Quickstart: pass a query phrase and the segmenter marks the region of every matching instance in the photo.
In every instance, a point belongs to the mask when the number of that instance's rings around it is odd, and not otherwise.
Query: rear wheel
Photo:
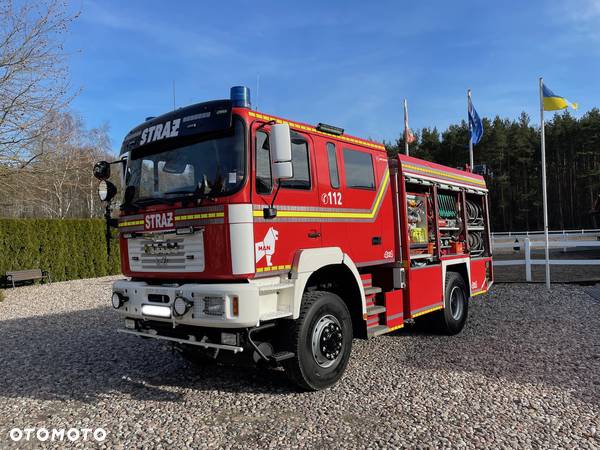
[[[444,334],[453,335],[459,333],[463,328],[466,322],[468,315],[468,297],[466,285],[461,275],[455,272],[447,272],[445,285],[444,308],[435,315],[435,325],[436,331]]]
[[[348,363],[351,352],[353,332],[352,323],[348,309],[340,297],[333,293],[322,291],[312,291],[304,294],[299,318],[292,325],[283,330],[283,340],[286,344],[287,349],[295,354],[294,358],[284,361],[283,365],[290,380],[302,388],[308,390],[319,390],[335,384],[342,376]]]

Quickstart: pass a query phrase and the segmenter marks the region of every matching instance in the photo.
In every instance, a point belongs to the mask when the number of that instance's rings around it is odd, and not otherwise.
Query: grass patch
[[[4,291],[2,290],[0,290],[0,302],[2,302],[5,298]]]

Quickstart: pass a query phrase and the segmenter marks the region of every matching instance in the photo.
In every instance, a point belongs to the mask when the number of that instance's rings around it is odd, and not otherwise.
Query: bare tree
[[[104,159],[111,159],[107,126],[89,130],[85,128],[83,120],[69,112],[55,116],[50,132],[44,136],[44,144],[47,150],[24,168],[12,167],[5,168],[5,175],[0,178],[0,199],[5,200],[0,211],[0,216],[17,217],[42,217],[55,218],[78,217],[99,217],[102,212],[101,205],[96,201],[97,191],[97,183],[92,174],[91,168],[94,162]]]
[[[46,137],[51,130],[51,124],[58,113],[64,109],[72,96],[69,92],[68,73],[62,39],[71,23],[76,17],[68,13],[64,4],[56,0],[44,1],[29,0],[17,7],[12,0],[0,0],[0,178],[11,167],[21,168],[26,166],[46,151]]]

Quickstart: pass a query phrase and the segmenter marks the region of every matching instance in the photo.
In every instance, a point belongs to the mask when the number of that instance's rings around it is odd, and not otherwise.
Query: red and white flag
[[[406,123],[405,126],[404,138],[407,143],[410,144],[416,141],[416,137],[410,128],[409,129]]]
[[[405,153],[408,154],[408,145],[416,141],[416,137],[412,131],[409,127],[408,122],[408,110],[407,101],[408,100],[404,99],[404,133],[405,149]]]

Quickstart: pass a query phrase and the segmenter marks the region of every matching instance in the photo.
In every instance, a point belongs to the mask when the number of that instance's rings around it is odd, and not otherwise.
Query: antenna
[[[172,82],[172,86],[173,104],[173,110],[177,109],[176,108],[176,104],[175,87],[175,80],[173,80]]]
[[[255,110],[258,110],[259,90],[260,76],[260,74],[257,74],[256,85],[255,104]]]

